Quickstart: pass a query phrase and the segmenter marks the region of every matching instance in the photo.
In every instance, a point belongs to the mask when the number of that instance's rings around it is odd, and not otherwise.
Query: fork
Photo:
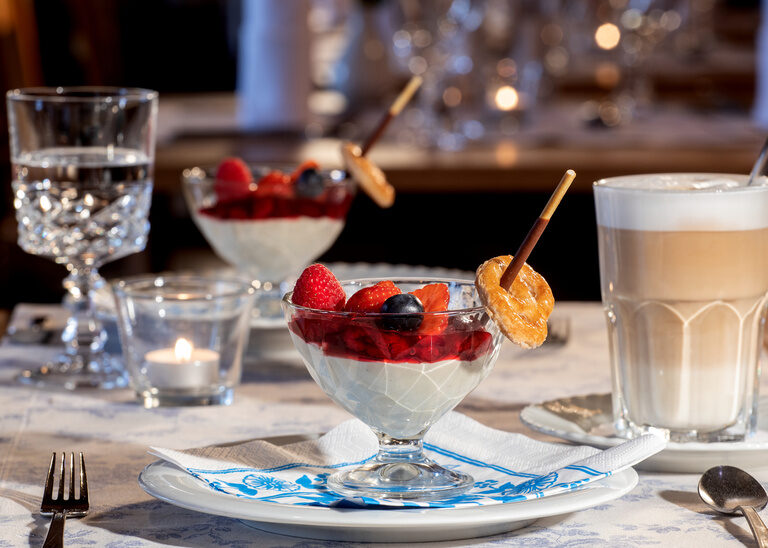
[[[83,453],[79,452],[80,470],[80,476],[79,497],[75,497],[74,453],[70,453],[69,470],[69,485],[68,498],[64,498],[65,483],[66,453],[62,453],[58,491],[57,497],[53,499],[54,474],[57,454],[53,452],[44,490],[43,499],[41,505],[41,514],[53,516],[43,548],[58,548],[63,547],[63,541],[64,525],[66,517],[81,517],[87,514],[89,507],[87,480]]]

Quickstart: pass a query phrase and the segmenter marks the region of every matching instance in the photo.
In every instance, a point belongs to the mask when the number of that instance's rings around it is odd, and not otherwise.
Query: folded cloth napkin
[[[464,494],[440,501],[416,502],[395,500],[345,499],[328,491],[325,486],[328,475],[338,470],[359,466],[372,458],[377,452],[377,442],[370,429],[357,419],[346,421],[318,439],[280,446],[260,440],[233,445],[180,450],[151,447],[151,453],[182,468],[215,490],[239,497],[282,504],[326,506],[350,505],[412,507],[452,507],[496,504],[543,497],[586,487],[592,483],[634,465],[664,448],[665,440],[651,435],[643,436],[603,451],[590,447],[539,442],[522,435],[492,429],[453,411],[434,424],[424,439],[425,454],[446,468],[470,474],[476,480],[473,488]]]

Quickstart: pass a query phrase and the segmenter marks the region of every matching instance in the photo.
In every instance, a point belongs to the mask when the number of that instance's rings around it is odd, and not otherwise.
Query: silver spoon
[[[718,512],[726,514],[734,514],[743,513],[760,548],[768,548],[768,529],[757,512],[765,507],[768,502],[768,496],[760,483],[748,473],[738,468],[730,466],[719,466],[708,469],[702,476],[698,485],[698,492],[703,502]]]
[[[758,177],[763,174],[765,168],[768,161],[768,137],[763,145],[759,155],[753,166],[746,186],[753,185]]]

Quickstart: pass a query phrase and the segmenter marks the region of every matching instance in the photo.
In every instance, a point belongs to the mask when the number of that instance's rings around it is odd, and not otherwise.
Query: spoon
[[[768,161],[768,137],[763,145],[759,155],[751,171],[747,184],[747,186],[753,185],[758,177],[762,175]]]
[[[760,483],[748,473],[738,468],[730,466],[716,466],[706,471],[702,476],[698,485],[698,492],[703,502],[718,512],[726,514],[734,514],[743,513],[760,548],[768,548],[768,529],[757,512],[765,507],[768,502],[768,496]]]

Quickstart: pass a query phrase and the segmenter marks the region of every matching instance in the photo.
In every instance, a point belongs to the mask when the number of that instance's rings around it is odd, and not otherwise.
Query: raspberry
[[[390,297],[397,294],[401,294],[401,290],[395,286],[393,282],[389,281],[381,281],[373,286],[362,288],[349,298],[344,308],[345,311],[360,312],[362,313],[367,312],[372,313],[379,312],[384,302]]]
[[[448,309],[450,298],[449,290],[446,284],[438,283],[427,285],[410,293],[417,297],[422,303],[425,312],[442,312]],[[423,320],[417,332],[423,334],[437,335],[443,332],[448,324],[448,317],[426,315]]]
[[[333,274],[324,265],[314,264],[306,268],[297,280],[292,297],[292,302],[297,305],[320,310],[342,310],[345,303],[345,294],[340,284]]]
[[[249,168],[242,159],[233,157],[223,159],[219,165],[216,172],[214,187],[214,191],[219,202],[241,198],[247,195],[250,191],[250,186],[253,181],[253,177]]]

